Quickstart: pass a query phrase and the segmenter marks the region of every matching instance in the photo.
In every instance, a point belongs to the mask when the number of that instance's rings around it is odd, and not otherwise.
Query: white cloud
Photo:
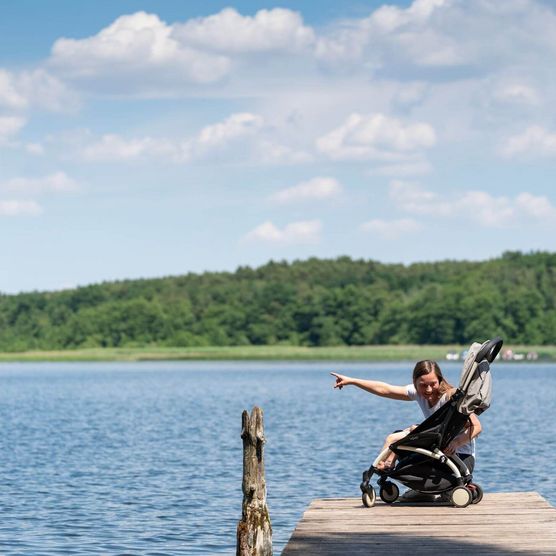
[[[461,47],[451,34],[444,29],[446,14],[450,15],[451,2],[444,0],[416,0],[407,8],[400,8],[390,5],[383,5],[366,18],[343,23],[339,32],[334,28],[325,36],[319,37],[317,51],[317,56],[326,61],[347,63],[352,66],[363,63],[368,66],[371,59],[371,66],[374,70],[394,64],[414,64],[418,66],[451,66],[463,63]]]
[[[397,239],[404,235],[415,233],[422,229],[422,225],[414,219],[397,219],[393,220],[373,219],[361,225],[361,230],[365,232],[377,234],[383,238],[391,240]]]
[[[0,147],[10,148],[15,150],[19,149],[34,156],[40,156],[44,154],[44,148],[42,144],[38,143],[26,143],[13,137],[19,133],[27,123],[25,119],[14,116],[9,117],[0,117]]]
[[[54,43],[47,67],[71,80],[81,80],[90,90],[152,96],[181,95],[192,93],[187,84],[214,84],[234,93],[247,94],[255,89],[269,95],[273,89],[291,87],[292,79],[297,84],[311,84],[315,90],[337,82],[338,76],[350,87],[345,75],[357,75],[363,78],[370,90],[378,80],[392,80],[407,84],[408,78],[423,82],[452,82],[471,77],[480,79],[489,73],[503,74],[510,67],[527,68],[527,73],[545,74],[556,51],[556,46],[551,38],[555,19],[554,11],[536,0],[523,0],[499,3],[481,0],[463,2],[448,0],[415,0],[406,8],[383,5],[365,17],[351,20],[339,19],[317,29],[306,25],[300,13],[284,8],[262,9],[252,15],[243,15],[231,7],[211,15],[168,24],[155,14],[139,12],[120,17],[94,35],[83,39],[61,38]],[[529,97],[531,91],[515,89],[502,94],[523,98]],[[332,62],[332,66],[323,67],[321,62]]]
[[[294,244],[313,244],[319,242],[322,225],[319,220],[311,220],[309,221],[302,221],[290,223],[281,229],[274,225],[271,221],[267,221],[258,226],[247,234],[244,239],[248,241],[262,242],[266,243],[291,245]]]
[[[34,201],[30,200],[0,200],[0,216],[12,216],[27,215],[34,216],[42,213],[42,209],[40,205]]]
[[[237,113],[230,116],[222,122],[208,126],[202,129],[197,139],[197,143],[201,146],[211,148],[221,146],[241,137],[254,134],[262,128],[263,124],[263,119],[259,115],[248,113]]]
[[[228,8],[210,16],[168,24],[156,15],[142,11],[120,17],[94,35],[83,39],[61,38],[54,43],[47,67],[73,84],[90,92],[113,93],[135,96],[160,97],[186,95],[200,86],[207,87],[214,84],[230,85],[223,79],[235,76],[245,67],[245,78],[239,81],[250,84],[243,91],[252,91],[254,73],[263,74],[267,71],[274,79],[277,74],[269,69],[274,64],[265,59],[261,65],[261,54],[279,58],[284,56],[298,63],[297,55],[302,54],[309,60],[313,59],[314,30],[303,24],[302,18],[297,12],[280,8],[259,11],[253,16],[243,16],[232,8]],[[288,74],[292,64],[285,68],[278,64],[280,75]]]
[[[31,71],[11,72],[0,69],[0,107],[5,107],[13,111],[20,112],[31,107],[37,107],[57,112],[65,112],[74,110],[80,105],[77,96],[61,81],[43,69],[39,68]]]
[[[55,112],[72,112],[76,110],[80,107],[80,100],[75,92],[59,79],[44,69],[40,68],[35,70],[22,72],[17,75],[16,81],[21,94],[26,98],[29,105],[38,107]]]
[[[258,151],[257,156],[258,160],[267,164],[279,164],[284,165],[309,163],[314,159],[309,153],[289,147],[285,145],[278,144],[268,140],[262,140],[257,142],[256,149]]]
[[[14,178],[0,184],[0,190],[28,194],[37,194],[49,192],[67,192],[76,190],[79,185],[62,171],[40,178]]]
[[[400,8],[390,5],[384,5],[377,9],[369,18],[377,27],[386,32],[392,32],[403,26],[407,26],[413,24],[423,24],[427,22],[433,14],[435,10],[444,7],[450,3],[446,0],[416,0],[407,8]]]
[[[117,161],[137,159],[144,156],[175,155],[177,147],[167,140],[163,140],[154,139],[149,137],[126,139],[116,134],[105,134],[99,140],[84,147],[81,154],[85,160],[92,161]]]
[[[225,53],[239,53],[277,51],[294,52],[307,49],[315,40],[314,31],[309,27],[303,25],[303,20],[299,14],[287,9],[277,8],[269,10],[260,10],[253,16],[243,16],[232,8],[227,8],[216,14],[202,18],[192,19],[183,24],[176,24],[172,35],[181,42],[197,48],[218,51]]]
[[[246,163],[260,165],[291,165],[304,164],[314,160],[314,156],[295,145],[290,146],[281,142],[291,139],[292,143],[299,143],[298,138],[292,138],[293,133],[286,122],[281,121],[267,122],[263,116],[248,112],[232,113],[221,121],[212,123],[203,127],[197,132],[187,136],[168,137],[142,136],[128,137],[114,133],[109,133],[95,137],[90,130],[78,130],[49,137],[51,148],[58,149],[61,158],[79,159],[90,162],[144,161],[151,159],[165,160],[184,164],[216,159],[224,163]]]
[[[417,183],[394,180],[389,187],[389,196],[396,205],[400,209],[413,214],[424,215],[435,214],[447,216],[451,214],[454,209],[452,204],[446,200],[444,200],[437,194],[433,192],[425,190]]]
[[[82,40],[63,38],[59,39],[53,44],[50,66],[63,75],[69,78],[91,82],[106,78],[115,80],[113,86],[125,89],[131,90],[142,85],[147,90],[164,92],[168,88],[168,84],[183,83],[208,83],[220,80],[230,69],[230,60],[224,56],[211,54],[185,46],[174,37],[172,27],[161,21],[157,15],[140,12],[134,14],[121,16],[94,36]],[[106,81],[104,86],[111,86]]]
[[[539,104],[540,100],[538,92],[533,88],[529,86],[521,84],[513,84],[500,87],[495,94],[496,99],[503,102],[515,104],[521,104],[531,106],[535,106]]]
[[[337,197],[342,191],[342,187],[336,179],[328,177],[317,177],[282,190],[271,196],[271,200],[280,203],[286,203],[310,200],[323,200]]]
[[[438,26],[452,3],[447,0],[416,0],[406,9],[390,6],[382,6],[371,15],[368,24],[369,32],[383,32],[383,47],[391,49],[390,55],[401,55],[419,66],[455,66],[461,64],[465,61],[459,42]]]
[[[360,20],[351,22],[345,22],[333,26],[328,33],[317,38],[315,52],[316,59],[330,68],[338,69],[347,64],[356,68],[358,64],[364,64],[367,70],[371,64],[373,70],[378,64],[374,56],[365,61],[361,60],[363,56],[363,52],[369,41],[367,30]]]
[[[358,67],[377,72],[384,69],[389,75],[418,71],[432,79],[457,69],[484,75],[486,70],[499,72],[501,68],[509,66],[530,67],[534,64],[540,69],[548,67],[556,46],[551,36],[556,17],[551,7],[535,0],[520,0],[496,3],[482,0],[455,1],[451,0],[415,0],[406,8],[389,5],[381,6],[365,18],[352,20],[335,26],[326,34],[318,38],[320,58],[349,65],[354,70]],[[544,64],[539,64],[539,59],[544,59]]]
[[[305,152],[276,142],[276,125],[269,125],[261,115],[245,112],[232,114],[225,120],[203,127],[197,135],[181,141],[177,149],[178,153],[174,158],[180,162],[188,162],[208,159],[212,157],[232,162],[247,161],[254,164],[301,164],[312,160],[311,156]]]
[[[88,161],[129,161],[150,157],[177,162],[186,163],[205,158],[225,150],[237,144],[240,140],[244,141],[250,138],[255,138],[264,126],[264,121],[261,116],[249,113],[235,113],[224,120],[204,127],[195,136],[178,139],[144,137],[126,138],[116,134],[104,134],[99,140],[91,139],[88,131],[84,135],[85,144],[79,146],[79,156]],[[243,159],[249,151],[242,142]]]
[[[450,16],[450,10],[452,3],[447,0],[416,0],[406,9],[390,6],[382,6],[373,13],[365,23],[372,44],[372,36],[378,34],[381,38],[377,45],[392,59],[396,59],[427,67],[457,66],[466,62],[464,52],[457,40],[443,29],[442,24],[446,22],[446,15]]]
[[[529,126],[523,133],[512,136],[505,140],[500,150],[501,154],[506,157],[511,158],[518,156],[533,157],[551,157],[556,156],[556,133],[552,133],[540,126]]]
[[[28,153],[33,155],[40,156],[44,155],[45,151],[44,147],[42,144],[38,143],[25,143],[24,148]]]
[[[27,100],[19,92],[13,78],[12,74],[4,70],[0,69],[0,106],[16,109],[22,108],[27,105]]]
[[[515,202],[505,196],[500,196],[496,197],[489,193],[484,191],[469,191],[464,193],[461,197],[455,199],[452,205],[454,215],[467,218],[485,227],[500,228],[509,226],[515,222],[518,216],[518,212],[516,209]]]
[[[470,141],[486,150],[500,143],[500,133],[507,132],[509,120],[529,126],[534,109],[552,122],[556,109],[547,104],[556,92],[556,80],[548,70],[556,53],[556,41],[551,40],[556,23],[554,11],[533,0],[496,3],[483,1],[416,0],[403,7],[383,5],[360,18],[331,20],[321,27],[307,25],[300,14],[288,9],[263,9],[247,16],[230,7],[208,16],[167,23],[155,14],[140,12],[120,17],[87,39],[62,38],[55,42],[47,67],[48,73],[87,93],[140,97],[183,97],[204,95],[216,103],[225,99],[249,113],[258,112],[269,127],[275,122],[273,107],[280,103],[301,116],[296,124],[262,136],[247,149],[264,164],[303,164],[322,154],[334,161],[374,161],[373,173],[394,177],[422,176],[431,170],[426,154],[434,145]],[[145,155],[187,161],[198,158],[200,146],[192,137],[177,145],[159,144],[152,132],[123,133],[114,154],[100,144],[87,155],[88,160],[113,159],[136,160]],[[0,98],[14,106],[26,98],[10,80],[3,89],[0,78]]]
[[[556,209],[546,196],[536,196],[530,193],[520,193],[514,198],[506,196],[497,196],[485,191],[470,190],[450,195],[442,195],[423,189],[419,184],[397,181],[390,183],[389,193],[390,197],[398,209],[413,215],[441,218],[448,218],[474,222],[484,227],[503,228],[528,221],[544,224],[552,224],[556,222]]]
[[[363,115],[354,113],[338,128],[321,137],[317,141],[317,148],[322,152],[334,160],[376,160],[391,161],[407,159],[408,155],[414,155],[423,149],[433,147],[436,142],[436,135],[432,126],[426,123],[413,123],[405,124],[397,119],[388,117],[382,114]]]
[[[23,128],[27,121],[24,118],[15,116],[6,116],[4,117],[0,117],[0,141],[19,132]]]
[[[516,207],[518,211],[522,211],[534,218],[546,221],[551,220],[556,220],[556,207],[553,206],[549,199],[545,196],[535,196],[529,193],[521,193],[516,198]]]

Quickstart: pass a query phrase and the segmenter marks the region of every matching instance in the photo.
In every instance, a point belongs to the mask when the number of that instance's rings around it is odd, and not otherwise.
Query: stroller
[[[472,482],[472,475],[462,460],[455,454],[449,456],[443,453],[446,446],[464,429],[471,413],[480,414],[490,406],[491,396],[491,387],[490,364],[496,358],[503,344],[502,339],[496,338],[481,344],[473,343],[468,351],[461,374],[459,387],[448,402],[436,411],[405,437],[393,443],[389,448],[399,457],[395,467],[388,469],[379,469],[375,467],[385,454],[381,453],[370,468],[363,473],[363,480],[360,486],[362,493],[362,502],[367,507],[372,507],[376,500],[375,490],[369,481],[374,473],[378,475],[379,496],[384,502],[391,504],[399,498],[399,488],[392,480],[399,482],[413,490],[432,495],[440,494],[454,506],[465,507],[472,503],[476,504],[482,499],[483,493],[480,486]]]

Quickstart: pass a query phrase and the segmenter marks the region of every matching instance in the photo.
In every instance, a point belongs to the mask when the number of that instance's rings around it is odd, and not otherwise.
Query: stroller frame
[[[444,500],[457,507],[464,507],[472,503],[479,503],[483,494],[480,486],[472,482],[473,477],[467,466],[456,454],[448,455],[443,451],[450,442],[463,431],[472,411],[466,405],[469,387],[474,380],[489,373],[490,364],[497,356],[504,342],[499,337],[482,344],[468,368],[464,367],[464,372],[458,388],[449,401],[426,419],[405,437],[395,442],[380,453],[368,470],[363,473],[361,487],[363,504],[367,507],[372,507],[376,500],[376,494],[369,480],[374,474],[378,475],[379,496],[383,501],[390,504],[399,498],[399,488],[392,480],[399,482],[414,490],[429,496],[430,501],[434,501],[435,495],[442,494]],[[386,455],[389,450],[393,451],[399,458],[395,466],[389,469],[377,469],[377,465]],[[476,413],[482,412],[488,405]]]

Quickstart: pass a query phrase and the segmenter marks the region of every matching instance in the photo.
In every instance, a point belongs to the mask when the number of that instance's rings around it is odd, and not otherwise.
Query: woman
[[[335,373],[330,373],[337,378],[334,388],[341,389],[345,386],[353,385],[378,396],[405,401],[417,401],[425,418],[429,416],[447,402],[456,390],[444,378],[436,361],[426,360],[417,363],[413,371],[413,383],[405,386],[398,386],[379,381],[358,379]],[[481,425],[476,415],[471,414],[468,426],[461,434],[454,438],[444,451],[448,454],[456,454],[465,464],[472,473],[475,460],[475,444],[474,440],[481,432]],[[420,493],[409,491],[402,498],[415,500]],[[392,436],[386,441],[389,446]],[[411,429],[405,429],[405,435]]]

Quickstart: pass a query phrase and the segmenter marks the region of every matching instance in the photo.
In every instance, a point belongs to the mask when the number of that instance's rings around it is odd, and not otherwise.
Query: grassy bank
[[[444,360],[449,351],[461,352],[464,346],[414,345],[385,345],[387,346],[320,347],[316,348],[287,346],[248,346],[185,348],[161,348],[155,347],[133,348],[102,348],[56,351],[39,351],[0,353],[0,361],[130,361],[183,360],[332,360],[355,361],[390,361],[405,360],[414,361],[424,359]],[[537,352],[540,361],[556,361],[556,346],[505,346],[517,353]]]

